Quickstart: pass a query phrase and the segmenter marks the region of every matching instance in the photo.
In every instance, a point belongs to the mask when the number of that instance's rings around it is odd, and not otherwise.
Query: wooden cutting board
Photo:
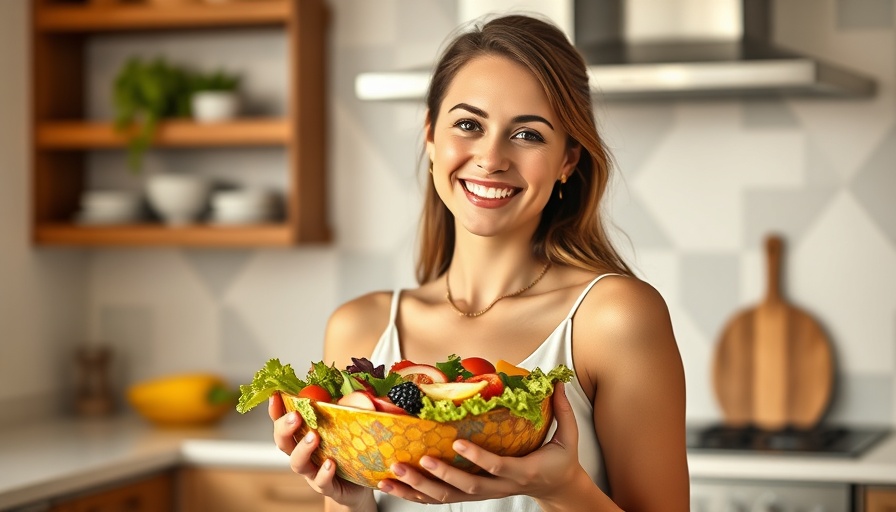
[[[713,386],[727,425],[734,426],[750,425],[769,430],[776,430],[788,427],[807,429],[816,425],[827,409],[833,388],[834,368],[831,344],[818,322],[808,313],[787,302],[780,291],[780,279],[783,244],[779,237],[769,236],[766,241],[768,276],[766,296],[760,304],[737,313],[727,324],[717,345],[713,365]]]

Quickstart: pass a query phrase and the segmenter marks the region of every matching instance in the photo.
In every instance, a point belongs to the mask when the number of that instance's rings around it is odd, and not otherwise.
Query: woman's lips
[[[460,180],[462,188],[468,200],[476,206],[486,208],[498,208],[508,204],[521,189],[516,187],[494,183],[490,184],[465,180]]]

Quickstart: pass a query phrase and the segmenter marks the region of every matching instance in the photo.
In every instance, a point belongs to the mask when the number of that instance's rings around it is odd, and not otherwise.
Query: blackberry
[[[404,382],[391,388],[387,394],[389,399],[396,405],[412,415],[417,415],[422,408],[422,394],[418,386],[412,382]]]

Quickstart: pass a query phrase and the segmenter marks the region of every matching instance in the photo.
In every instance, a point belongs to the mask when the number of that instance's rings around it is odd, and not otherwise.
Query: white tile
[[[819,218],[816,224],[796,246],[787,248],[785,255],[788,279],[785,284],[788,298],[814,316],[827,328],[841,358],[838,362],[848,372],[894,372],[894,357],[896,334],[893,318],[896,307],[896,251],[864,211],[848,193],[841,193]]]

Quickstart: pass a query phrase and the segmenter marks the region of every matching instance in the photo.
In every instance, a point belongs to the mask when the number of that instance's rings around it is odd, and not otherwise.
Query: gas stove
[[[688,428],[687,435],[687,446],[689,451],[696,452],[779,454],[788,454],[806,456],[847,457],[857,457],[888,434],[889,430],[885,428],[862,428],[831,425],[824,425],[805,430],[790,428],[773,431],[765,430],[754,427],[734,427],[718,424],[714,425]]]

